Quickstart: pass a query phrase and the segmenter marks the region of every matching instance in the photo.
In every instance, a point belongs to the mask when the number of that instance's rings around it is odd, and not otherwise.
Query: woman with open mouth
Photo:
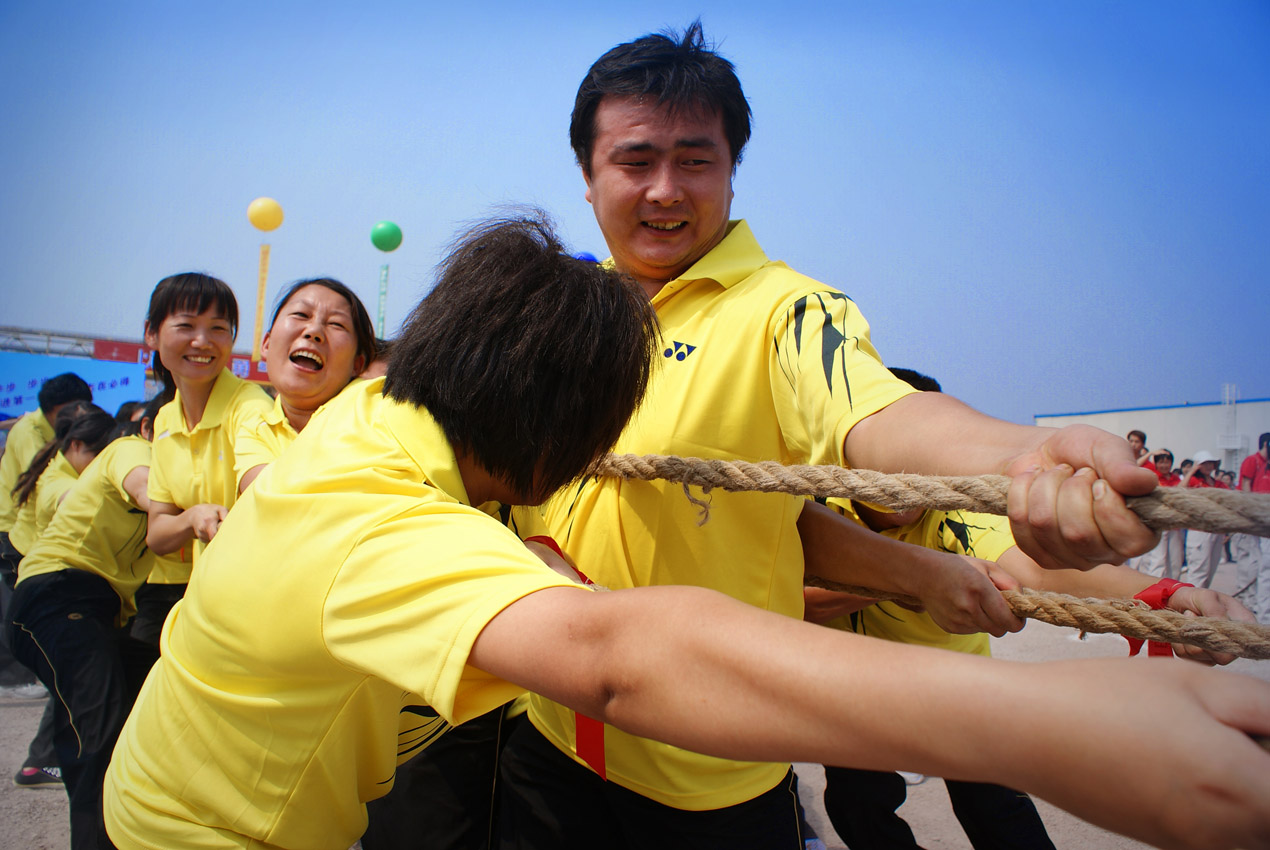
[[[376,339],[373,326],[364,304],[348,286],[329,277],[297,281],[283,294],[261,346],[269,378],[278,395],[272,408],[264,411],[253,409],[244,419],[235,438],[235,469],[239,493],[243,493],[261,471],[285,449],[323,406],[341,392],[376,357]]]

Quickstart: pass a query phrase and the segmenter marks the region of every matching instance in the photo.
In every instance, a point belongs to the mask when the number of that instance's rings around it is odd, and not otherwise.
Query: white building
[[[1177,464],[1204,448],[1221,459],[1221,468],[1237,472],[1243,459],[1256,451],[1259,434],[1270,432],[1270,398],[1236,400],[1233,386],[1225,390],[1226,400],[1219,402],[1059,414],[1044,414],[1035,416],[1035,425],[1058,427],[1078,423],[1092,425],[1122,436],[1135,429],[1146,433],[1148,449],[1170,449]]]

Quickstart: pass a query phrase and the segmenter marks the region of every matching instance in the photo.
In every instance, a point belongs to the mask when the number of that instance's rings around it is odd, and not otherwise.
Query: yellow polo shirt
[[[10,541],[17,550],[25,555],[31,549],[56,512],[62,496],[78,478],[78,474],[60,450],[55,455],[37,481],[34,491],[25,503],[18,508],[16,519],[10,533]]]
[[[134,594],[147,575],[137,568],[145,548],[147,515],[124,489],[123,482],[132,470],[150,465],[151,445],[142,438],[134,436],[114,440],[90,463],[70,489],[49,525],[19,566],[18,584],[33,576],[72,568],[92,572],[106,579],[120,597],[121,609],[117,624],[122,625],[135,613]]]
[[[282,409],[282,399],[278,396],[270,409],[263,411],[254,407],[243,414],[234,443],[235,461],[235,486],[239,485],[247,472],[259,465],[272,463],[298,436]],[[337,396],[315,410],[310,419],[311,421],[362,380],[355,378]]]
[[[0,462],[0,532],[10,532],[16,519],[17,506],[12,493],[19,477],[28,467],[35,456],[44,445],[54,437],[54,429],[40,409],[23,414],[10,430]]]
[[[181,395],[178,391],[174,400],[161,408],[154,423],[154,448],[147,493],[151,500],[175,505],[183,511],[197,504],[219,504],[231,509],[237,498],[234,441],[244,418],[252,410],[267,411],[273,402],[259,385],[238,378],[226,369],[217,378],[202,418],[194,428],[187,427],[183,413]],[[182,583],[188,580],[189,568],[206,546],[195,538],[190,556],[183,559],[185,564],[184,574],[169,583]]]
[[[995,561],[1006,551],[1015,545],[1009,526],[1008,518],[962,511],[948,512],[929,510],[916,523],[880,532],[883,536],[935,550]],[[897,642],[921,645],[986,656],[990,655],[989,636],[985,633],[965,635],[948,633],[938,626],[928,614],[910,611],[892,602],[880,602],[852,615],[829,621],[828,626]]]
[[[545,566],[498,520],[470,505],[450,444],[427,411],[383,398],[382,379],[361,384],[351,398],[310,423],[285,453],[245,493],[208,548],[185,596],[165,622],[161,659],[151,671],[114,752],[105,785],[106,824],[119,848],[350,847],[366,828],[365,802],[389,792],[398,758],[455,724],[479,716],[524,692],[466,664],[473,643],[486,624],[510,603],[542,588],[574,585]],[[398,730],[401,711],[413,705],[411,728]]]
[[[868,324],[847,296],[767,258],[744,222],[734,222],[720,244],[652,299],[663,330],[664,348],[645,400],[613,451],[797,464],[844,464],[843,442],[853,425],[913,390],[883,367],[870,341]],[[550,532],[589,577],[609,588],[672,584],[710,587],[755,606],[795,617],[802,617],[803,554],[796,524],[804,499],[790,495],[714,492],[703,498],[710,504],[709,520],[700,525],[700,510],[686,499],[680,484],[590,478],[557,494],[544,511]],[[788,771],[788,764],[740,763],[701,755],[604,727],[607,779],[662,803],[686,810],[714,809],[746,801],[774,787]],[[530,720],[554,744],[577,761],[574,712],[539,697],[531,697]]]

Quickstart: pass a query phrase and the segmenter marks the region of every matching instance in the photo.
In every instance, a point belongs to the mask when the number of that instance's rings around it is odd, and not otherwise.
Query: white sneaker
[[[0,698],[29,700],[42,699],[48,697],[48,691],[42,683],[37,682],[28,684],[11,686],[0,688]]]

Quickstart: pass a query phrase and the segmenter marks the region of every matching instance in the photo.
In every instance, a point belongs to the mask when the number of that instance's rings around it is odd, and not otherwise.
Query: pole
[[[385,312],[386,298],[388,289],[389,267],[388,263],[381,266],[380,275],[380,281],[378,305],[378,312],[376,328],[376,335],[381,339],[385,338]]]
[[[261,243],[256,316],[253,341],[252,358],[253,362],[259,363],[261,359],[261,343],[263,327],[263,317],[265,309],[265,296],[268,271],[270,247],[268,243]]]

